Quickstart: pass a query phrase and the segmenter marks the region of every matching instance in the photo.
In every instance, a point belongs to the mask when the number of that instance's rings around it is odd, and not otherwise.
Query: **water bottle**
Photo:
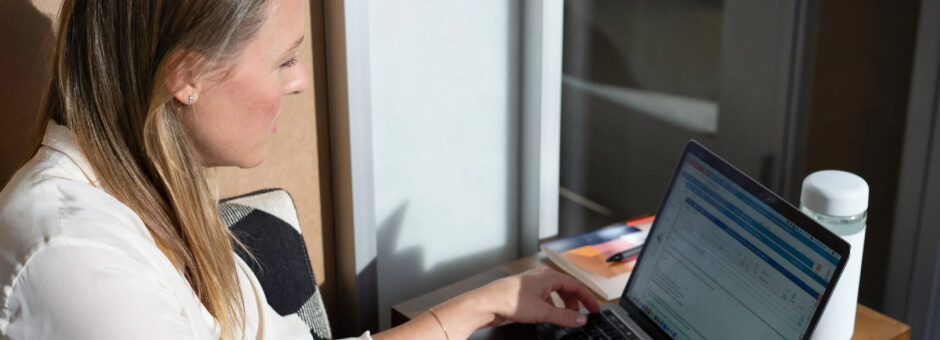
[[[855,321],[867,216],[869,188],[865,180],[858,176],[849,172],[834,170],[826,170],[813,173],[806,177],[803,183],[800,209],[806,214],[835,234],[843,238],[851,247],[849,260],[831,296],[827,306],[815,329],[812,339],[849,340],[853,334]]]

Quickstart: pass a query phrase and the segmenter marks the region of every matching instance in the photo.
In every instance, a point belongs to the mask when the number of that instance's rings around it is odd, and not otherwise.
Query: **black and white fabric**
[[[331,339],[331,334],[327,316],[301,233],[297,212],[292,199],[288,192],[282,189],[266,189],[240,196],[221,200],[219,206],[224,222],[253,255],[254,260],[236,246],[236,253],[249,265],[259,281],[270,305],[280,315],[289,317],[308,326],[314,339]]]

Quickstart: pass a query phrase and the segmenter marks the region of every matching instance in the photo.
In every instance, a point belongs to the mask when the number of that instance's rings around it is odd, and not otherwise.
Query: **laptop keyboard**
[[[577,328],[567,328],[549,324],[539,324],[536,328],[539,340],[639,340],[641,339],[608,309],[599,314],[589,314],[587,322],[583,327]]]

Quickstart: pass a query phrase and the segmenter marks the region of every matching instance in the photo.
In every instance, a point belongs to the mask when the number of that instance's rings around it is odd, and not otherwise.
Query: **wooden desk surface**
[[[536,255],[520,259],[481,273],[431,292],[393,306],[391,311],[392,325],[397,326],[423,313],[432,307],[460,294],[482,286],[497,279],[521,273],[542,266],[549,266],[557,270],[562,271],[549,261],[545,255],[541,252]],[[856,317],[855,329],[852,339],[877,339],[910,340],[910,327],[905,324],[862,305],[858,305]],[[601,303],[614,303],[617,301],[604,301],[595,294],[595,298]]]

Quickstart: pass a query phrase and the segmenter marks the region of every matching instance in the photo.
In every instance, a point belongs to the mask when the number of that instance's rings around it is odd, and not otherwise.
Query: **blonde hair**
[[[201,74],[224,67],[260,29],[265,17],[265,0],[65,0],[60,13],[58,33],[52,56],[50,79],[41,107],[41,121],[53,120],[70,128],[104,190],[132,209],[142,219],[158,245],[190,283],[199,299],[222,326],[222,338],[229,339],[244,326],[244,302],[236,274],[232,242],[240,246],[222,222],[206,171],[177,115],[180,105],[167,87],[168,77],[185,65],[173,62],[181,53],[192,60],[186,74]]]

